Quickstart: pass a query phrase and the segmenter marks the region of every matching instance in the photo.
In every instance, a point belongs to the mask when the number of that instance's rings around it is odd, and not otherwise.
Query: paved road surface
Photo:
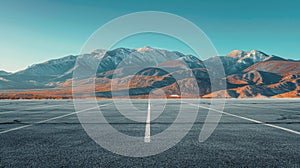
[[[152,156],[141,158],[134,158],[117,155],[104,149],[92,140],[86,133],[79,122],[71,100],[44,100],[0,101],[0,167],[155,167],[252,167],[300,167],[300,99],[245,99],[241,100],[227,100],[224,112],[217,128],[207,141],[201,143],[197,141],[210,105],[210,100],[201,100],[199,105],[196,100],[187,100],[183,102],[193,108],[200,106],[197,119],[189,133],[177,145],[162,153]],[[145,124],[136,122],[123,117],[109,99],[105,101],[99,101],[103,113],[112,126],[122,133],[133,136],[145,136]],[[179,100],[169,100],[163,113],[151,122],[151,135],[158,134],[170,126],[178,113],[179,105]],[[135,106],[147,115],[148,100],[134,100]]]

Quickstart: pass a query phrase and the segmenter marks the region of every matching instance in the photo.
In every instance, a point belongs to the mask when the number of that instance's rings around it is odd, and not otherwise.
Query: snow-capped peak
[[[148,51],[155,50],[153,48],[148,46],[143,46],[145,47],[135,49],[139,52]]]
[[[234,50],[227,54],[228,57],[230,57],[238,59],[243,57],[246,53],[245,51],[241,50]]]
[[[105,53],[107,51],[104,49],[96,49],[91,53],[100,54]]]
[[[242,59],[246,59],[249,58],[257,61],[261,61],[267,58],[268,57],[269,57],[268,55],[260,51],[256,50],[252,50],[252,51],[246,53]]]
[[[260,51],[256,50],[251,50],[250,53],[246,54],[248,55],[249,54],[255,56],[264,57],[268,56],[268,55]]]
[[[260,51],[256,50],[251,50],[250,52],[246,52],[242,50],[235,50],[226,55],[229,57],[231,57],[237,60],[238,63],[246,63],[250,61],[250,62],[255,63],[263,60],[269,57],[268,55]]]
[[[256,50],[252,50],[249,52],[248,52],[241,50],[234,50],[227,54],[228,57],[237,58],[235,59],[240,59],[245,57],[247,58],[251,57],[255,59],[258,58],[266,58],[268,55],[260,51]]]

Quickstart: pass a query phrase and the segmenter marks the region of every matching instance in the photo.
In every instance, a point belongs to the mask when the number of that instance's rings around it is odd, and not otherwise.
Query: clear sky
[[[263,51],[267,53],[281,56],[286,58],[299,59],[300,47],[300,0],[253,0],[249,1],[237,0],[154,0],[148,1],[144,0],[92,0],[86,1],[82,0],[0,0],[0,43],[1,47],[0,54],[0,69],[13,72],[26,68],[29,65],[72,54],[78,54],[83,44],[94,31],[101,26],[112,19],[128,13],[148,10],[168,12],[179,15],[193,22],[203,30],[211,40],[222,56],[235,49],[250,50],[254,49]],[[138,38],[132,44],[120,43],[126,47],[143,47],[145,43],[139,43]],[[170,49],[174,49],[170,43],[168,46],[156,46],[164,43],[156,43],[149,41],[148,45],[158,47]],[[178,51],[185,52],[185,48],[177,48]]]

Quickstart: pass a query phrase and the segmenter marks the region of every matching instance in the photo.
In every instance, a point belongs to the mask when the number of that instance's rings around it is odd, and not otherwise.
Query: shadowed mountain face
[[[5,76],[10,74],[10,73],[0,70],[0,76]]]
[[[300,83],[300,61],[287,60],[276,56],[268,55],[262,52],[254,50],[248,52],[237,50],[231,52],[225,56],[215,56],[203,61],[192,55],[185,55],[179,52],[145,47],[137,49],[120,48],[109,51],[99,50],[86,54],[74,56],[73,55],[33,65],[24,70],[14,73],[8,73],[0,70],[0,89],[2,98],[32,98],[32,96],[44,98],[41,93],[46,93],[63,96],[71,95],[72,81],[73,73],[78,67],[75,60],[80,59],[80,66],[88,70],[92,66],[98,66],[95,78],[90,76],[82,79],[79,82],[82,87],[82,93],[86,93],[84,86],[92,85],[95,82],[96,95],[100,97],[112,97],[112,89],[115,96],[122,96],[128,94],[132,96],[142,97],[154,90],[162,90],[167,95],[178,95],[184,93],[188,96],[193,97],[201,96],[206,98],[217,97],[232,97],[236,98],[257,97],[299,97]],[[225,76],[220,79],[210,78],[209,73],[218,74],[214,69],[220,59],[224,67]],[[215,90],[212,93],[211,80],[226,80],[227,85],[227,89]]]

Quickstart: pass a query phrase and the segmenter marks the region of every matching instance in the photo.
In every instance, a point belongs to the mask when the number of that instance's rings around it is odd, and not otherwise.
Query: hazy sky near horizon
[[[158,11],[169,12],[183,17],[191,21],[201,28],[211,40],[220,54],[224,55],[235,49],[239,49],[248,51],[253,49],[260,50],[266,53],[299,60],[300,46],[300,0],[275,0],[269,1],[253,0],[249,1],[235,0],[230,0],[226,1],[222,0],[153,0],[149,1],[133,0],[92,0],[88,1],[80,0],[2,0],[0,3],[0,43],[1,47],[0,54],[0,70],[14,72],[25,68],[30,65],[51,59],[58,58],[71,54],[75,55],[79,53],[81,48],[90,35],[101,26],[111,20],[117,17],[134,12],[145,11]],[[166,42],[157,38],[153,39],[149,38],[147,45],[174,50],[175,49],[183,53],[188,52],[183,46],[182,48],[175,42],[164,46]],[[140,38],[133,38],[129,45],[125,42],[120,43],[125,47],[136,48],[143,47],[146,43]]]

